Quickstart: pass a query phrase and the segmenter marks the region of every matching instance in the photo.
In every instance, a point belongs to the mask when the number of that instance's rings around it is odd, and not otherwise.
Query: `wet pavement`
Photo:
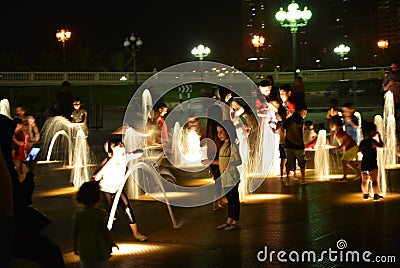
[[[213,211],[211,204],[192,208],[171,207],[178,226],[174,228],[170,215],[165,204],[146,197],[132,201],[140,231],[149,237],[148,242],[138,242],[134,240],[124,217],[119,217],[114,226],[112,233],[120,248],[110,259],[111,267],[304,267],[400,267],[400,251],[398,246],[400,237],[400,170],[390,170],[388,176],[389,192],[384,197],[384,201],[363,201],[360,188],[361,180],[345,182],[314,180],[313,169],[307,169],[307,178],[311,183],[303,185],[293,179],[283,182],[275,177],[268,177],[260,187],[241,204],[241,231],[219,231],[215,227],[226,220],[226,210]],[[40,164],[37,170],[33,200],[33,206],[48,216],[53,221],[42,232],[61,248],[66,267],[79,267],[79,258],[72,253],[72,217],[77,207],[74,199],[75,189],[70,186],[70,170],[59,168],[59,164]],[[89,143],[101,151],[102,143],[112,130],[118,128],[118,122],[107,121],[103,130],[90,130]]]
[[[393,262],[384,267],[399,267],[400,258],[398,243],[400,236],[400,220],[398,216],[400,212],[399,173],[393,170],[390,178],[389,188],[391,192],[385,195],[385,200],[377,202],[363,200],[360,190],[360,180],[347,182],[327,181],[312,181],[306,185],[301,185],[298,181],[290,180],[285,183],[274,177],[268,177],[256,192],[248,196],[247,200],[241,204],[241,231],[219,231],[215,227],[226,220],[226,210],[212,211],[212,205],[189,208],[172,207],[172,211],[178,226],[174,228],[165,203],[148,199],[132,201],[140,230],[150,238],[147,242],[138,242],[133,239],[124,217],[119,217],[112,231],[114,237],[121,249],[111,258],[112,267],[294,267],[352,267],[357,264],[364,268],[367,263],[361,259],[363,252],[370,251],[368,258],[372,261],[377,257]],[[34,196],[34,206],[49,217],[53,222],[42,231],[61,248],[67,267],[79,267],[79,258],[72,253],[72,242],[71,238],[72,216],[77,207],[74,201],[75,190],[69,186],[69,170],[55,169],[49,165],[39,165]],[[360,261],[346,261],[344,256],[340,262],[340,255],[351,251],[359,253]],[[301,261],[302,252],[315,252],[315,259]],[[278,259],[277,254],[278,250],[287,253]],[[329,256],[324,251],[335,251]],[[374,262],[374,267],[381,267],[378,263]],[[314,171],[308,170],[310,177]],[[268,249],[265,257],[263,249]]]

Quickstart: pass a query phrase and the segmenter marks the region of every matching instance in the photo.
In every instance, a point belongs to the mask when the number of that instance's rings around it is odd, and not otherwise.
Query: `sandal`
[[[217,225],[217,229],[225,229],[231,226],[231,224],[230,224],[226,222],[222,224],[218,226]]]
[[[233,231],[240,230],[241,228],[240,226],[236,224],[233,224],[223,229],[226,231]]]

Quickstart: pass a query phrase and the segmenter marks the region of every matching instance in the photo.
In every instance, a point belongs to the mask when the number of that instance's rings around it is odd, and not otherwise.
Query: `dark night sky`
[[[42,51],[60,49],[61,45],[55,38],[56,30],[63,27],[71,29],[72,35],[66,46],[89,46],[102,55],[106,55],[110,52],[121,50],[124,38],[132,32],[136,33],[143,39],[144,43],[141,53],[148,55],[156,54],[162,57],[181,57],[181,61],[192,60],[190,49],[201,42],[210,47],[215,54],[223,53],[227,46],[232,47],[241,46],[241,33],[240,0],[227,0],[177,1],[103,1],[80,1],[59,1],[44,5],[41,1],[19,2],[10,3],[6,7],[2,7],[0,22],[2,26],[0,50],[10,50],[17,51],[25,57],[36,58]]]

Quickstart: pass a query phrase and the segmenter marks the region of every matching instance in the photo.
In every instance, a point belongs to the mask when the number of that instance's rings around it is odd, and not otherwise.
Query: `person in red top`
[[[17,170],[18,174],[18,178],[20,182],[24,181],[26,177],[27,170],[27,166],[24,162],[24,159],[25,161],[27,155],[25,149],[26,149],[25,134],[23,130],[23,123],[21,119],[15,117],[14,121],[16,124],[15,132],[13,137],[13,141],[12,156],[15,168]]]
[[[164,117],[167,113],[168,112],[168,108],[166,104],[164,103],[160,103],[157,108],[154,109],[154,113],[153,122],[158,128],[157,134],[155,138],[156,143],[163,144],[167,144],[168,142],[168,127],[165,121]]]
[[[280,97],[282,101],[282,105],[286,108],[287,112],[287,117],[290,117],[295,111],[295,104],[291,96],[292,94],[292,89],[290,85],[286,84],[280,86],[279,90],[280,94]]]
[[[337,150],[343,150],[343,154],[341,159],[343,171],[343,178],[339,181],[346,181],[347,179],[348,167],[352,168],[356,173],[356,178],[360,177],[361,173],[355,161],[358,151],[358,147],[355,141],[351,137],[350,135],[346,133],[343,129],[343,124],[341,116],[333,116],[330,120],[330,127],[331,131],[330,142],[332,145],[333,139],[336,139],[340,145],[337,148]]]

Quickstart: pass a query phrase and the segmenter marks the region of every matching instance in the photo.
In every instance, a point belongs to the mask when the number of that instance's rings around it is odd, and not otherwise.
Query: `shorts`
[[[358,151],[358,146],[356,145],[354,146],[348,150],[344,152],[341,158],[341,160],[350,161],[352,161],[356,160]]]
[[[286,168],[288,171],[294,171],[296,168],[296,161],[297,159],[298,166],[301,168],[305,168],[306,161],[305,160],[305,153],[304,149],[296,149],[286,148],[285,150],[287,155],[287,159]]]
[[[285,149],[283,145],[281,144],[279,144],[279,150],[280,156],[278,156],[282,159],[286,159],[287,157]]]

